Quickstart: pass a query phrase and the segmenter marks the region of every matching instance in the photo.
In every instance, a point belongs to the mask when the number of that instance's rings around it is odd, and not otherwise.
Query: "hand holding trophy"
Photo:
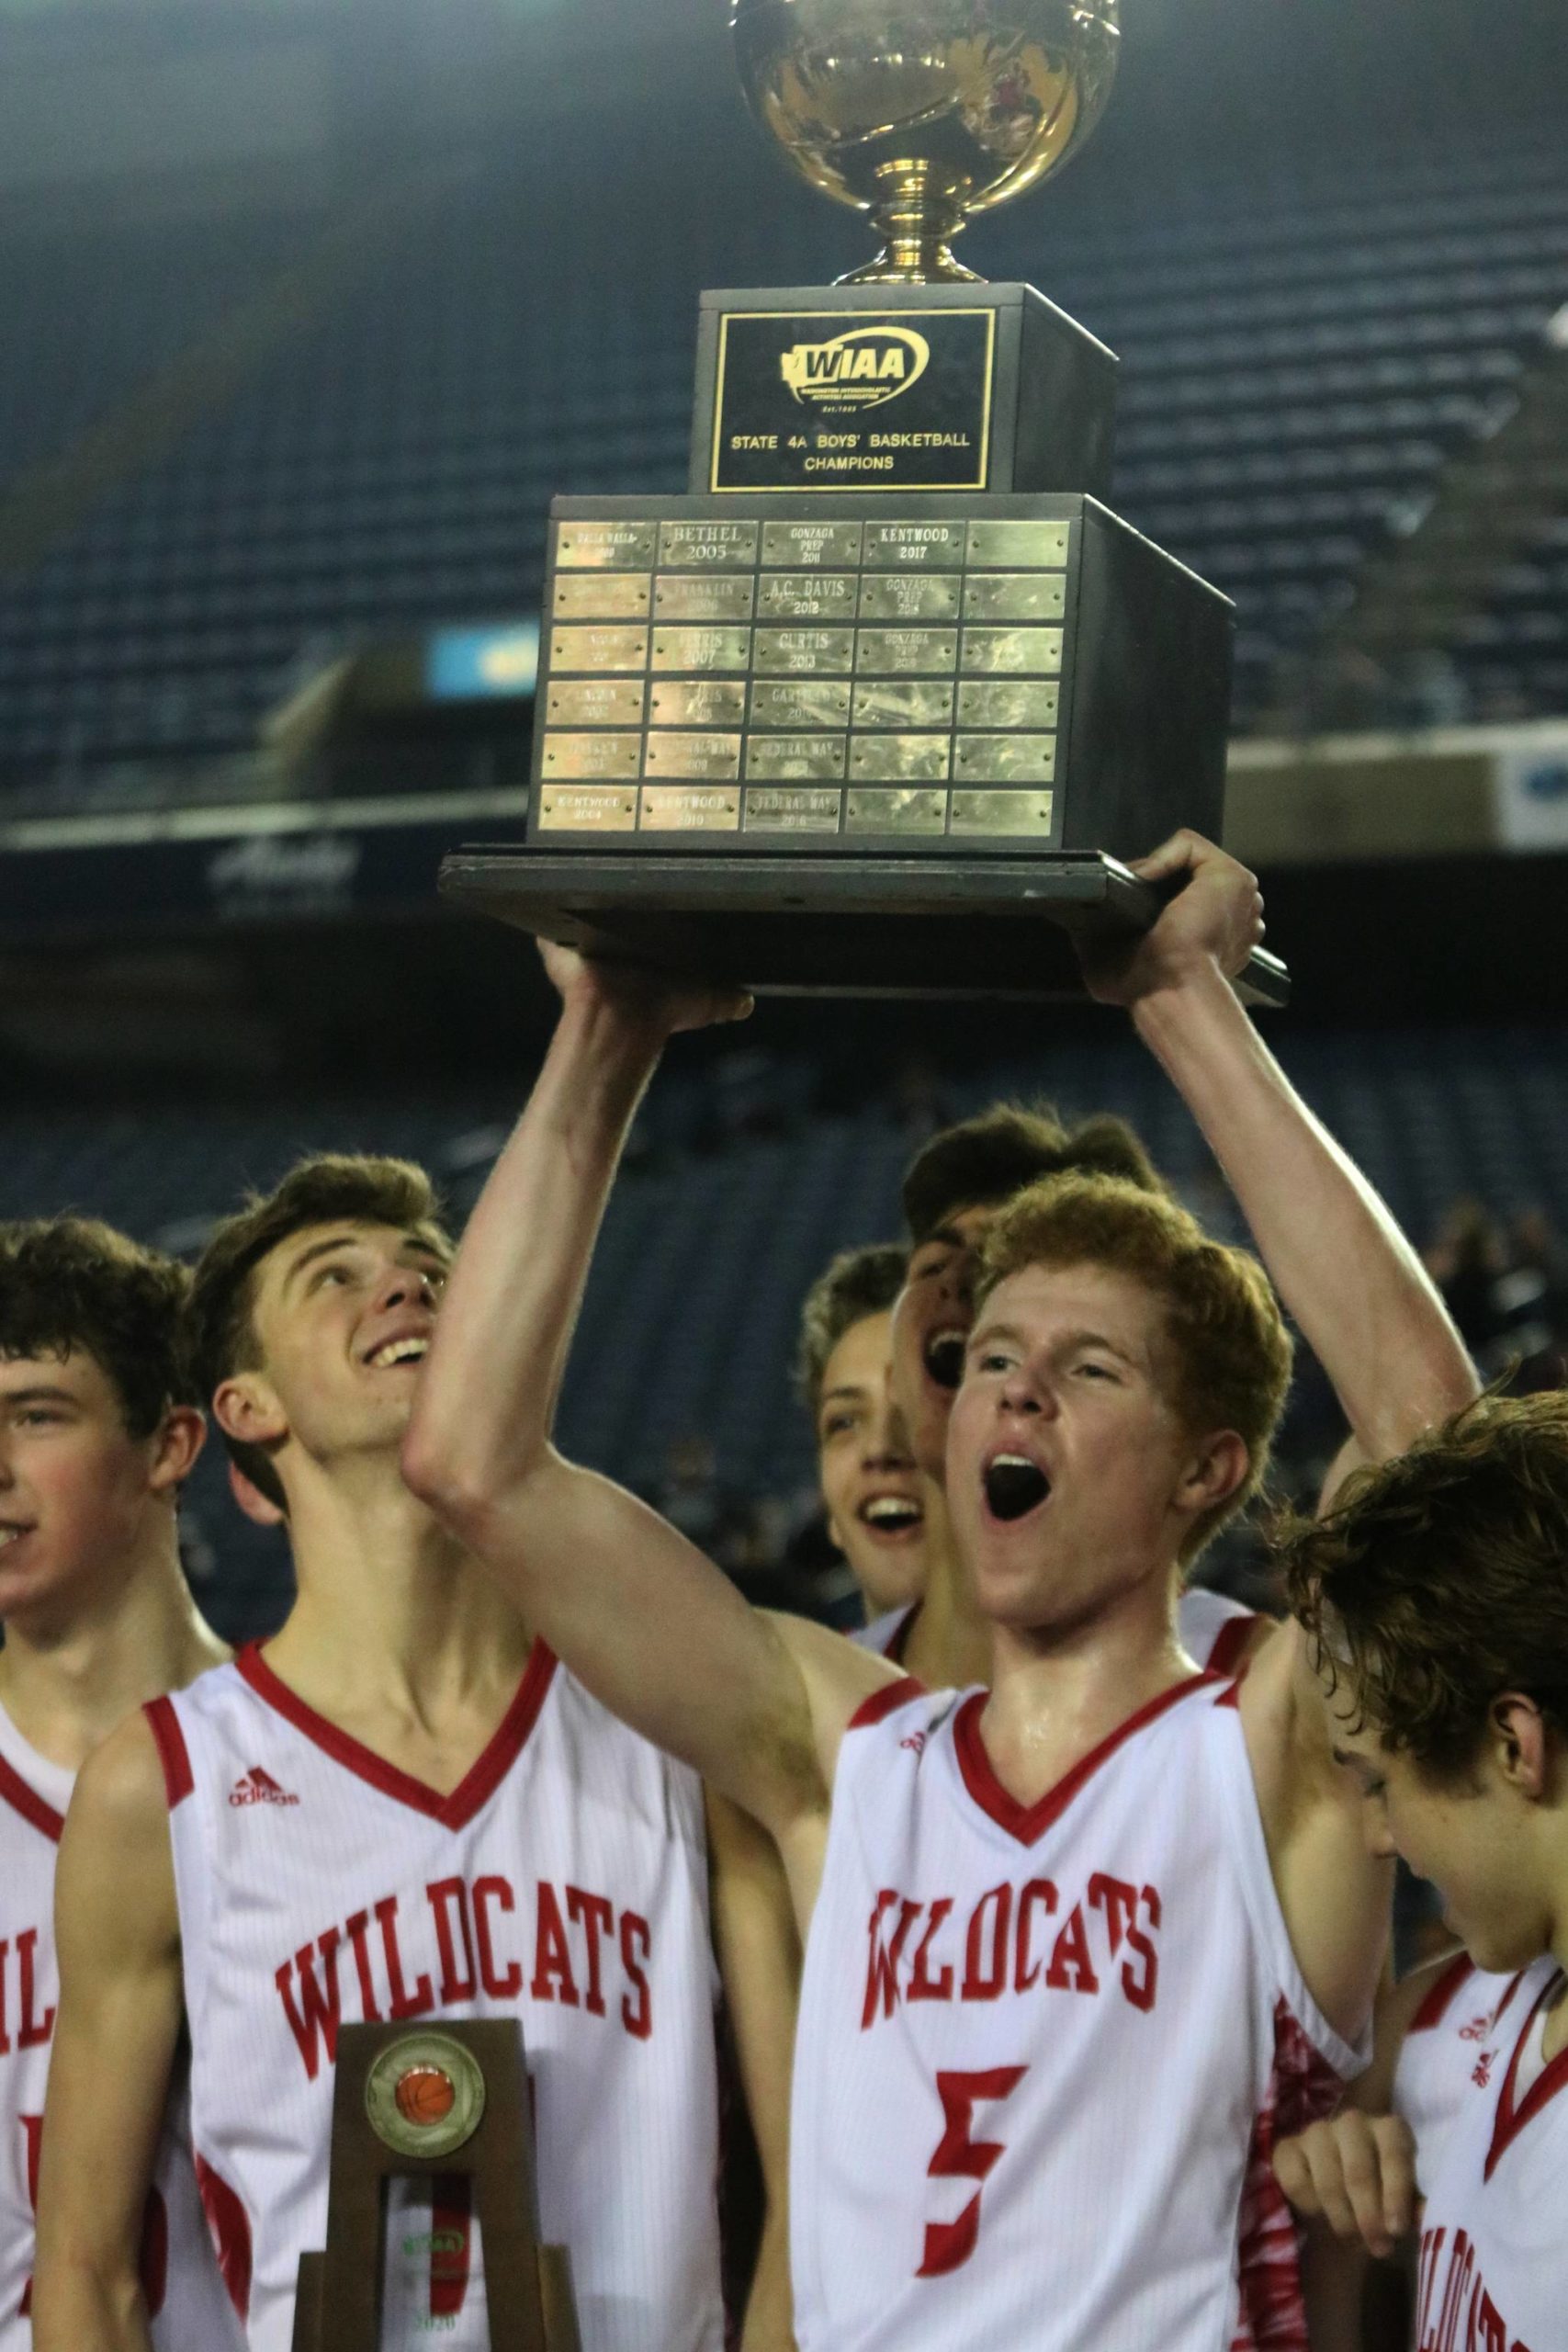
[[[883,251],[831,287],[707,291],[701,299],[689,492],[683,496],[554,501],[527,847],[463,850],[442,869],[447,892],[548,939],[753,992],[1043,997],[1082,992],[1068,935],[1146,929],[1159,899],[1124,864],[1184,825],[1213,840],[1222,834],[1233,615],[1229,601],[1109,511],[1115,356],[1031,286],[980,281],[950,250],[967,220],[1025,192],[1079,151],[1104,107],[1117,67],[1117,0],[728,0],[739,74],[754,118],[810,184],[870,215]],[[1253,996],[1283,1001],[1284,968],[1259,951],[1243,978]]]

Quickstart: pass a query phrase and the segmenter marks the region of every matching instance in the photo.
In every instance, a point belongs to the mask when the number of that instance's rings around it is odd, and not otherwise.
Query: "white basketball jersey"
[[[792,2132],[792,2221],[796,2330],[804,2352],[1205,2352],[1259,2340],[1306,2345],[1299,2302],[1282,2324],[1274,2205],[1244,2212],[1250,2160],[1335,2103],[1342,2078],[1363,2063],[1317,2012],[1297,1969],[1274,1890],[1233,1686],[1200,1675],[1136,1713],[1031,1808],[1019,1805],[996,1780],[979,1730],[986,1692],[927,1694],[905,1681],[868,1700],[841,1743],[822,1888],[807,1941],[797,2041]]]
[[[1426,2202],[1418,2271],[1416,2335],[1417,2352],[1562,2352],[1568,2333],[1568,2049],[1542,2064],[1540,2039],[1547,2007],[1563,1985],[1557,1962],[1547,1956],[1526,1972],[1498,2007],[1491,2031],[1479,2048]]]
[[[339,2021],[518,2016],[523,2025],[534,2108],[542,2238],[570,2247],[583,2352],[718,2352],[722,2338],[716,2209],[716,2122],[713,1973],[700,1782],[610,1717],[538,1644],[503,1724],[459,1787],[445,1798],[378,1758],[297,1699],[254,1648],[148,1711],[165,1763],[192,2048],[192,2115],[199,2177],[234,2304],[254,2352],[289,2352],[299,2255],[325,2244],[335,2038]],[[412,2352],[435,2336],[464,2350],[489,2346],[481,2246],[455,2190],[438,2181],[433,2197],[412,2182],[389,2218],[384,2352]]]
[[[35,1751],[0,1708],[0,2352],[28,2352],[37,2185],[49,2060],[59,1997],[52,1905],[58,1846],[74,1775]],[[140,2268],[153,2344],[160,2352],[229,2352],[241,2339],[217,2271],[194,2177],[182,2065],[161,2141],[143,2224]]]
[[[1178,1604],[1178,1634],[1184,1651],[1208,1671],[1231,1674],[1258,1621],[1258,1614],[1238,1602],[1204,1588],[1184,1589]],[[881,1615],[850,1636],[859,1645],[902,1663],[919,1603],[916,1601]]]
[[[1427,1969],[1428,1985],[1406,2029],[1398,2057],[1393,2088],[1393,2108],[1409,2125],[1416,2141],[1418,2180],[1424,2188],[1436,2177],[1449,2132],[1465,2106],[1482,2049],[1489,2040],[1499,2006],[1517,1979],[1478,1971],[1467,1953],[1462,1951]]]

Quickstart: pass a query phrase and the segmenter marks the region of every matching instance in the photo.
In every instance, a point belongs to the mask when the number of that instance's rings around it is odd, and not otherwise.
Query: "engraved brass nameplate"
[[[842,736],[800,735],[752,736],[748,740],[746,776],[773,781],[841,778],[845,773],[846,741]]]
[[[739,788],[705,790],[697,787],[668,785],[644,786],[641,796],[640,831],[739,831]]]
[[[961,521],[869,523],[865,525],[863,560],[867,570],[962,570],[964,560],[965,525]]]
[[[636,732],[567,732],[546,729],[541,765],[544,781],[589,778],[635,778],[638,772],[642,738]]]
[[[1034,837],[1050,833],[1054,795],[1025,791],[954,789],[952,796],[951,832]]]
[[[971,574],[964,579],[964,613],[966,619],[998,619],[1053,620],[1064,616],[1066,600],[1066,574],[1043,572]]]
[[[784,729],[842,728],[850,721],[851,692],[849,685],[825,682],[780,683],[758,681],[751,687],[750,724]]]
[[[894,727],[906,729],[951,726],[953,715],[953,685],[950,681],[862,680],[854,687],[853,722],[856,727]]]
[[[753,612],[754,582],[750,575],[699,574],[694,575],[660,574],[654,584],[653,609],[658,621],[705,621],[750,620]]]
[[[755,632],[754,667],[759,673],[849,673],[853,664],[854,631],[850,628],[759,628]]]
[[[649,694],[649,722],[655,727],[683,726],[705,728],[738,728],[744,722],[746,685],[743,680],[686,679],[656,678]]]
[[[642,671],[648,664],[649,631],[645,628],[584,625],[554,626],[551,630],[549,665],[552,673]]]
[[[552,610],[559,618],[645,618],[649,611],[649,582],[645,574],[626,572],[590,571],[556,580]]]
[[[886,734],[856,737],[852,749],[851,774],[857,780],[915,781],[946,779],[949,774],[951,742],[947,734]]]
[[[546,698],[546,718],[548,725],[571,727],[640,726],[643,720],[645,688],[641,681],[588,679],[552,682]]]
[[[788,573],[762,574],[758,602],[759,617],[852,620],[856,611],[858,575],[826,571],[818,573]]]
[[[741,741],[740,734],[671,731],[649,732],[644,770],[648,776],[697,779],[733,779],[739,776]]]
[[[629,831],[637,830],[637,790],[545,785],[540,790],[538,821],[542,830],[598,831]]]
[[[653,671],[747,671],[750,662],[750,629],[743,628],[656,627],[652,634],[652,666]]]
[[[843,795],[837,789],[749,789],[745,792],[744,831],[833,832],[839,832]]]
[[[653,562],[658,526],[651,521],[580,521],[560,524],[557,543],[557,563],[559,568],[615,570],[620,568],[650,567]]]
[[[857,668],[861,673],[952,673],[958,662],[958,633],[955,629],[922,628],[863,628],[858,631]]]
[[[751,569],[756,566],[759,527],[755,522],[679,522],[666,520],[659,526],[659,565],[689,569]]]
[[[1061,670],[1063,632],[1060,628],[1020,627],[1011,628],[967,628],[964,632],[961,667],[967,673],[1057,673]]]
[[[955,616],[959,610],[959,577],[953,573],[914,573],[867,574],[861,582],[860,616],[863,619],[903,620],[941,619]]]
[[[1051,783],[1055,778],[1056,741],[1055,735],[1021,733],[958,736],[953,772],[956,782],[1010,782],[1020,784]]]
[[[967,560],[971,565],[1063,567],[1067,560],[1070,527],[1069,524],[1022,520],[971,521],[967,532]]]
[[[947,794],[944,789],[852,789],[846,795],[846,831],[888,831],[897,833],[942,834],[945,830]]]
[[[1053,729],[1057,723],[1061,688],[1056,684],[1035,680],[965,680],[958,686],[957,715],[960,727]]]
[[[862,525],[858,522],[790,522],[763,524],[761,559],[764,566],[805,567],[809,565],[823,568],[859,565],[862,550]]]

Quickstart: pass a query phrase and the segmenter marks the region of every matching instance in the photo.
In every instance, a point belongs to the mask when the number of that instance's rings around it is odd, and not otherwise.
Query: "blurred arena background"
[[[744,117],[716,0],[0,0],[0,1216],[83,1207],[177,1250],[197,1247],[209,1217],[308,1146],[390,1149],[423,1159],[463,1214],[533,1073],[550,1009],[525,941],[442,912],[433,881],[444,848],[521,831],[546,509],[551,492],[681,489],[699,288],[830,277],[862,255],[863,231],[788,181]],[[1269,1025],[1288,1067],[1424,1244],[1487,1369],[1562,1379],[1568,1328],[1568,197],[1557,6],[1511,0],[1124,0],[1124,66],[1100,135],[1059,185],[968,233],[965,258],[990,277],[1031,278],[1122,355],[1115,505],[1237,600],[1238,661],[1227,842],[1260,870],[1298,1004]],[[1226,1202],[1179,1104],[1109,1012],[771,1004],[739,1035],[683,1042],[649,1101],[595,1274],[569,1401],[568,1442],[657,1497],[752,1586],[832,1611],[845,1599],[813,1518],[810,1432],[788,1383],[800,1297],[835,1249],[896,1234],[897,1174],[924,1135],[1002,1092],[1128,1114],[1197,1206],[1224,1227]],[[204,1608],[230,1638],[268,1629],[286,1606],[282,1549],[239,1520],[209,1464],[186,1524]],[[1329,1405],[1303,1367],[1281,1476],[1303,1492],[1336,1442]],[[1257,1569],[1241,1542],[1213,1570],[1242,1587]]]

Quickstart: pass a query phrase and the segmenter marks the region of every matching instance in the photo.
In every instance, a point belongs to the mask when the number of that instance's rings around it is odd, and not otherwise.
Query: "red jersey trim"
[[[1237,1676],[1246,1663],[1243,1654],[1259,1622],[1257,1611],[1229,1618],[1223,1623],[1211,1648],[1206,1671],[1227,1678]]]
[[[1561,1973],[1545,1985],[1521,2025],[1499,2093],[1492,2137],[1483,2176],[1488,2181],[1503,2154],[1523,2129],[1568,2083],[1568,2046],[1551,2059],[1517,2108],[1514,2103],[1514,2091],[1520,2059],[1535,2022],[1545,2006],[1562,1991],[1563,1978]]]
[[[892,1662],[902,1664],[906,1657],[909,1639],[920,1610],[921,1603],[918,1601],[907,1609],[895,1626],[884,1647],[883,1655]]]
[[[1467,1952],[1461,1951],[1440,1968],[1423,1996],[1406,2029],[1406,2034],[1433,2030],[1440,2023],[1457,1992],[1474,1972],[1474,1964]]]
[[[58,1844],[63,1826],[63,1817],[23,1779],[4,1757],[0,1757],[0,1797],[34,1828],[52,1842]]]
[[[1135,1711],[1032,1805],[1022,1805],[999,1783],[984,1746],[979,1722],[988,1693],[979,1690],[962,1702],[955,1719],[954,1743],[961,1771],[970,1796],[990,1818],[1021,1843],[1032,1844],[1063,1814],[1081,1788],[1122,1744],[1196,1688],[1219,1679],[1206,1671],[1188,1677]]]
[[[542,1709],[557,1667],[556,1657],[542,1640],[536,1639],[516,1694],[496,1732],[457,1787],[445,1795],[405,1772],[344,1732],[299,1697],[267,1665],[257,1644],[247,1645],[233,1661],[243,1678],[257,1695],[332,1759],[386,1795],[452,1830],[463,1829],[486,1804],[525,1745]]]
[[[164,1776],[167,1803],[171,1812],[194,1791],[194,1777],[186,1741],[171,1700],[165,1694],[146,1702],[143,1711],[157,1746]]]
[[[874,1725],[915,1697],[924,1693],[924,1686],[915,1678],[907,1676],[878,1689],[863,1701],[850,1719],[846,1728],[852,1730]]]

